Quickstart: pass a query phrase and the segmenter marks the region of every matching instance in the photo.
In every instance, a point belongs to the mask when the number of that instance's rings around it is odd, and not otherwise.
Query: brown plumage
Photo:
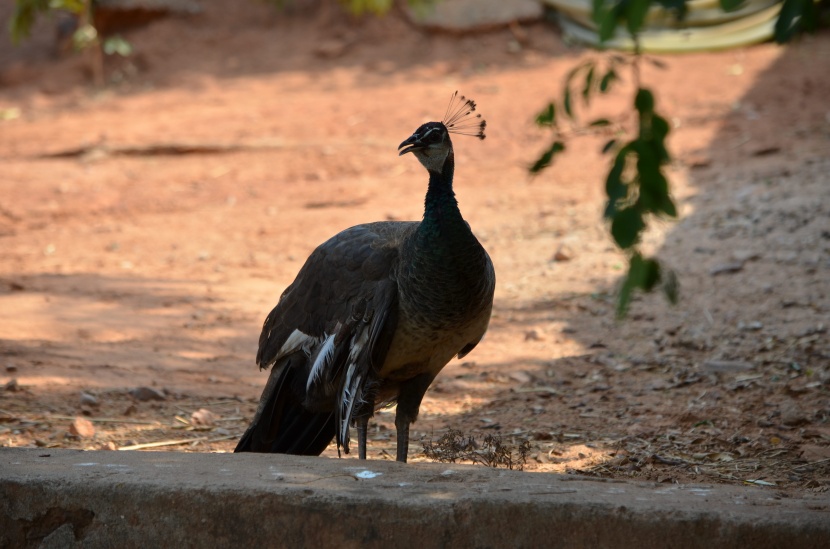
[[[397,461],[407,461],[409,425],[416,420],[422,397],[437,374],[454,356],[463,357],[481,341],[489,322],[495,285],[494,266],[460,214],[453,192],[454,154],[449,133],[484,137],[485,122],[475,112],[475,102],[454,96],[443,122],[427,122],[399,146],[401,155],[411,151],[430,173],[424,216],[421,222],[380,222],[360,225],[344,230],[316,248],[263,324],[257,357],[258,366],[272,369],[255,416],[235,451],[272,452],[318,456],[335,437],[339,449],[350,452],[349,424],[357,426],[359,458],[366,458],[366,425],[376,409],[396,402]]]

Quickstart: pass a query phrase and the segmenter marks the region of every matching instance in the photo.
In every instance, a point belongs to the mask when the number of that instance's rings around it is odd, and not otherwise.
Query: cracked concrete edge
[[[580,477],[498,470],[475,466],[329,459],[274,455],[194,454],[151,452],[85,452],[69,450],[0,448],[0,547],[227,547],[234,546],[303,547],[433,547],[799,547],[827,547],[830,539],[830,494],[787,499],[771,488],[706,485],[674,485],[605,481]]]

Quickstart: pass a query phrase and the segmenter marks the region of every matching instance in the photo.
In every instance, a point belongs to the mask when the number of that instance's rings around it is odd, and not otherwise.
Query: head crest
[[[480,140],[485,138],[484,130],[486,126],[486,121],[481,118],[481,114],[473,114],[476,108],[476,103],[472,100],[458,94],[457,90],[452,96],[445,115],[442,121],[449,133],[478,137]]]

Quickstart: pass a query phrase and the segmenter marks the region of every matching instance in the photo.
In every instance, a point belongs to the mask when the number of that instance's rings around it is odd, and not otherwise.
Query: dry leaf
[[[213,425],[218,417],[212,412],[206,409],[202,408],[192,413],[191,417],[191,421],[192,425],[209,426]]]

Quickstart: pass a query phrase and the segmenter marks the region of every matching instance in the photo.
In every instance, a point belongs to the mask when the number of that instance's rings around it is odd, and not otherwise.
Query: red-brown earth
[[[615,290],[626,264],[601,218],[609,158],[599,153],[607,135],[572,135],[566,152],[541,176],[530,178],[526,169],[552,138],[532,121],[549,99],[560,95],[563,78],[579,62],[602,54],[566,44],[554,26],[537,24],[463,36],[425,34],[394,13],[385,19],[356,20],[329,13],[279,12],[263,3],[244,2],[231,14],[208,2],[202,15],[164,20],[123,34],[136,50],[129,58],[106,58],[104,87],[93,87],[84,55],[55,55],[50,22],[40,21],[31,40],[14,49],[4,37],[0,57],[0,445],[123,449],[133,446],[183,451],[230,451],[250,419],[267,376],[253,364],[261,322],[315,245],[348,226],[373,220],[420,218],[427,176],[412,157],[397,157],[396,146],[422,122],[442,116],[450,94],[457,89],[476,100],[489,125],[486,141],[456,137],[456,190],[463,213],[493,258],[499,279],[489,335],[467,359],[450,363],[429,390],[414,428],[411,461],[424,460],[420,444],[455,428],[478,438],[497,433],[505,444],[531,443],[527,469],[671,482],[753,483],[781,494],[825,490],[830,486],[830,192],[830,35],[825,31],[785,47],[769,44],[722,52],[656,57],[664,67],[644,61],[641,80],[656,91],[657,108],[672,121],[670,177],[680,219],[653,222],[643,246],[679,275],[682,299],[672,307],[659,295],[637,296],[625,321],[614,318]],[[371,421],[370,459],[392,459],[395,410],[384,410]],[[630,127],[631,75],[622,86],[583,114],[610,115]],[[0,12],[4,29],[12,8],[5,3]]]

